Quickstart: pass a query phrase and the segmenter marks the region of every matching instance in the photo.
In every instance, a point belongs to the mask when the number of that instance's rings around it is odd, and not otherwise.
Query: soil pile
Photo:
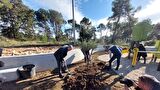
[[[76,68],[75,67],[74,73],[73,75],[68,77],[64,79],[64,90],[101,90],[105,89],[105,85],[106,86],[101,80],[101,76],[100,78],[99,73],[101,73],[101,70],[105,64],[104,64],[100,62],[101,63],[92,63],[87,65],[87,64],[80,66]]]

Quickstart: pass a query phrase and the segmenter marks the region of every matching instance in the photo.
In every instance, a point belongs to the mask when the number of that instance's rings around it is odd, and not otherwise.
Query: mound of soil
[[[94,63],[82,65],[76,68],[75,69],[73,73],[73,75],[69,76],[64,79],[64,87],[63,85],[64,90],[101,90],[105,89],[106,84],[105,86],[104,82],[101,81],[101,76],[100,78],[99,73],[101,73],[101,69],[103,68],[105,64],[101,63],[95,63],[94,61]]]

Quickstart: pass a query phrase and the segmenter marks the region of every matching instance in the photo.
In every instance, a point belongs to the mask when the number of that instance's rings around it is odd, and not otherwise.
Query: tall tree
[[[85,17],[80,21],[81,27],[81,29],[85,28],[83,29],[89,29],[91,27],[91,23],[89,19]]]
[[[72,38],[72,29],[70,27],[69,29],[65,29],[65,33],[69,40],[72,40],[73,36]]]
[[[134,47],[134,45],[139,45],[140,40],[141,41],[143,41],[147,40],[147,36],[148,37],[150,32],[152,32],[153,28],[152,30],[151,20],[149,19],[145,20],[142,20],[144,21],[137,23],[138,24],[134,25],[132,35],[132,40],[133,40],[130,44],[130,50],[129,48],[128,58],[130,58],[130,54],[133,52],[131,52]]]
[[[97,28],[98,28],[99,32],[101,33],[100,36],[101,38],[102,36],[102,31],[105,30],[106,30],[106,26],[102,23],[100,23]]]
[[[75,20],[75,29],[79,32],[81,28],[81,27]],[[69,19],[71,20],[68,20],[68,24],[72,25],[73,21],[73,19]],[[73,32],[74,32],[74,31],[73,30]]]
[[[22,19],[23,24],[21,25],[22,27],[23,32],[24,30],[25,36],[26,37],[30,39],[34,39],[35,37],[35,33],[34,29],[35,23],[34,14],[34,10],[29,9],[29,11],[28,9],[25,13],[24,11],[25,15],[23,21]]]
[[[20,29],[22,32],[25,28],[26,29],[32,28],[33,17],[33,13],[32,10],[31,10],[26,6],[23,4],[21,0],[14,0],[14,2],[11,2],[13,7],[13,8],[4,7],[0,8],[1,13],[0,11],[1,20],[3,23],[2,25],[1,23],[2,31],[2,35],[3,35],[9,38],[13,38],[17,39],[22,37],[19,36]]]
[[[37,23],[38,26],[44,28],[45,36],[47,36],[47,41],[49,41],[50,35],[51,34],[50,29],[48,24],[49,20],[49,14],[47,10],[41,8],[37,11],[35,11],[36,18],[38,22]]]
[[[109,22],[109,23],[113,23],[112,27],[113,26],[112,30],[113,32],[113,33],[111,41],[111,43],[115,43],[113,42],[117,39],[115,38],[118,33],[117,32],[117,31],[120,26],[120,25],[119,23],[122,17],[125,18],[127,18],[127,20],[129,24],[128,26],[131,31],[132,29],[132,27],[134,23],[135,18],[133,17],[135,12],[138,10],[139,10],[139,8],[135,10],[133,9],[130,3],[130,0],[114,0],[112,3],[112,10],[113,14],[112,16],[108,18]]]
[[[80,21],[81,26],[80,35],[80,39],[81,43],[83,41],[88,41],[92,38],[93,34],[93,31],[91,29],[91,23],[89,19],[85,17]]]
[[[78,25],[76,21],[74,21],[75,23],[74,22],[75,26],[75,32],[80,32],[81,26],[79,24]],[[68,24],[72,26],[73,24],[73,19],[70,19],[66,22],[68,22]],[[73,35],[74,33],[73,28],[70,28],[71,32],[70,34],[71,34],[72,39],[74,39]],[[72,29],[72,30],[71,31],[71,29]]]
[[[143,21],[136,24],[133,28],[133,33],[132,34],[134,42],[135,41],[142,41],[146,40],[150,32],[152,32],[153,29],[151,24],[151,20],[149,19],[145,20],[143,20]]]
[[[56,40],[59,41],[59,40],[62,35],[61,27],[63,23],[64,25],[65,21],[63,18],[62,14],[54,10],[50,9],[49,12],[49,19],[50,23],[53,28],[55,32]]]
[[[158,24],[153,25],[153,31],[150,35],[150,38],[156,38],[159,34],[160,36],[160,23],[156,23]]]
[[[11,9],[13,7],[11,2],[9,1],[11,0],[0,0],[0,9],[2,7],[6,7]]]
[[[93,39],[96,40],[96,31],[97,31],[96,27],[92,26],[91,29],[93,33]]]

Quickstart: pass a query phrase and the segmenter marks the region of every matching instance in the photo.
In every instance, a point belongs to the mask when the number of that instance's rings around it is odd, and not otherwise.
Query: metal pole
[[[75,25],[74,12],[74,0],[72,0],[72,12],[73,20],[72,25],[72,29],[74,33],[74,45],[76,41],[75,32]]]

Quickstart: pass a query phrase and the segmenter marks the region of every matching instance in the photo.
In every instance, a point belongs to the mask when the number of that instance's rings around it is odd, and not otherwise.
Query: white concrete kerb
[[[57,68],[57,63],[55,58],[53,54],[54,53],[50,53],[46,54],[40,54],[30,55],[14,56],[0,57],[0,61],[4,62],[4,67],[0,67],[0,79],[3,79],[4,82],[16,80],[18,79],[17,69],[22,66],[25,65],[30,64],[34,64],[35,66],[35,68],[36,72],[43,71],[51,69],[53,69]],[[84,60],[84,56],[80,49],[75,49],[70,51],[69,51],[66,57],[65,56],[66,64],[68,65],[74,63],[75,63],[82,60],[83,58]],[[94,53],[95,52],[104,51],[103,45],[98,45],[96,49],[92,52]]]
[[[51,69],[53,69],[57,68],[57,63],[55,58],[53,54],[54,53],[48,53],[50,54],[45,54],[31,55],[15,56],[4,57],[0,57],[0,61],[4,62],[4,67],[0,67],[0,78],[6,79],[5,80],[5,82],[9,81],[16,80],[18,79],[17,70],[20,67],[24,65],[30,64],[34,64],[35,66],[35,68],[36,72],[43,71]],[[65,58],[67,65],[80,61],[84,58],[83,54],[80,49],[75,49],[73,50],[68,52],[68,54]]]

